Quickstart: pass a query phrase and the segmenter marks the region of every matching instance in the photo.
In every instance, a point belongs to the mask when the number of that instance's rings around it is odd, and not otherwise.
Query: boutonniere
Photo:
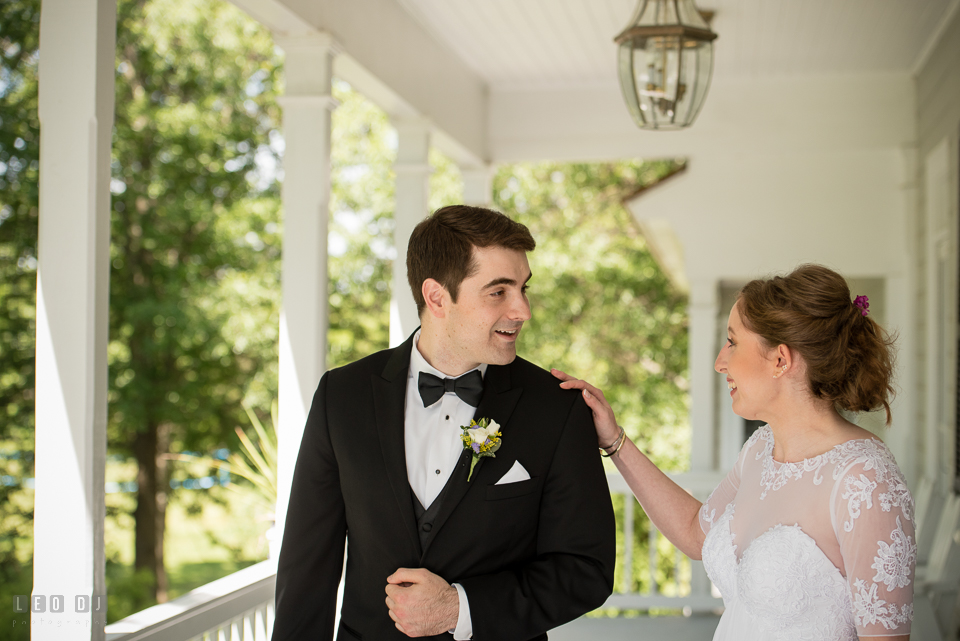
[[[482,418],[478,421],[472,419],[469,425],[460,427],[463,431],[462,438],[465,450],[470,450],[472,454],[470,470],[468,477],[469,482],[477,462],[484,457],[495,457],[495,453],[501,446],[501,435],[498,424],[491,419]]]

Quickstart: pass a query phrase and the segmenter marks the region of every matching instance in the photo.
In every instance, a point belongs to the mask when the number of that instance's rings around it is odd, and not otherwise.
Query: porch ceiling
[[[700,0],[697,7],[714,11],[713,29],[721,36],[716,45],[715,77],[774,76],[908,72],[914,68],[950,5],[952,0],[718,0]],[[614,36],[625,27],[637,5],[637,0],[397,0],[405,9],[489,84],[492,89],[546,86],[584,86],[616,83]]]
[[[639,131],[630,119],[617,86],[613,37],[625,26],[636,6],[636,0],[231,0],[281,36],[314,31],[328,32],[344,46],[334,71],[395,116],[418,115],[435,125],[434,143],[462,164],[546,159],[595,160],[623,157],[687,156],[736,150],[775,153],[825,148],[860,149],[909,145],[916,139],[912,78],[958,6],[959,0],[702,0],[699,7],[716,11],[712,26],[718,34],[714,80],[700,119],[692,129],[672,134]]]

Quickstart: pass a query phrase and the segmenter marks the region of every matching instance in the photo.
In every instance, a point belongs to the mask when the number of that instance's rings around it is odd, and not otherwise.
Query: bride
[[[725,607],[714,641],[908,639],[913,615],[913,581],[916,558],[913,501],[892,454],[878,438],[845,419],[838,410],[857,412],[885,408],[889,425],[892,370],[892,341],[870,317],[867,297],[852,298],[843,277],[823,266],[805,265],[784,277],[752,281],[742,289],[729,316],[727,341],[716,359],[715,370],[726,377],[735,413],[767,423],[747,440],[733,469],[702,505],[662,473],[623,433],[600,389],[554,369],[562,387],[580,389],[592,411],[604,455],[611,457],[654,524],[684,553],[703,562],[708,574],[723,596]]]

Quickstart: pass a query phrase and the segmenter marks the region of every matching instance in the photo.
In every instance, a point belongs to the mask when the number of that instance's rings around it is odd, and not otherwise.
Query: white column
[[[106,595],[104,546],[108,314],[111,132],[113,124],[116,0],[45,0],[41,11],[40,42],[44,52],[40,60],[39,113],[41,124],[36,362],[36,483],[34,529],[34,600],[43,595],[47,612],[33,615],[32,639],[104,639],[105,612],[90,608],[91,596]],[[77,597],[86,597],[80,608],[77,612]]]
[[[716,282],[691,282],[689,309],[689,365],[691,380],[691,401],[690,420],[692,432],[690,471],[695,473],[714,471],[716,466],[715,394],[715,373],[713,366],[717,355],[716,343],[718,304],[718,295]]]
[[[461,167],[461,173],[463,182],[464,204],[482,207],[491,207],[493,200],[492,184],[493,168],[488,166],[480,167]]]
[[[900,390],[891,403],[893,419],[891,426],[881,435],[893,453],[910,487],[915,490],[922,475],[918,469],[918,458],[923,454],[918,445],[917,430],[911,428],[916,425],[916,417],[918,413],[917,382],[917,341],[914,320],[915,287],[908,276],[889,277],[885,280],[886,318],[885,328],[897,335],[897,360],[896,383]],[[936,478],[931,475],[927,478],[932,481]]]
[[[718,284],[712,281],[691,282],[688,311],[689,317],[689,367],[691,379],[691,407],[690,412],[691,434],[691,457],[690,470],[694,475],[715,472],[717,460],[717,432],[715,415],[716,403],[716,374],[713,368],[716,356],[716,343],[719,306]],[[697,595],[705,595],[710,593],[710,583],[701,561],[691,561],[691,592]],[[706,500],[707,496],[696,496],[700,501]]]
[[[901,231],[901,249],[906,258],[904,271],[898,274],[888,275],[886,279],[886,330],[897,333],[897,383],[900,389],[892,404],[893,422],[890,429],[885,432],[884,439],[894,454],[909,486],[915,491],[922,476],[922,430],[915,429],[922,424],[922,400],[920,383],[918,328],[922,326],[922,308],[919,304],[923,277],[919,268],[919,223],[918,154],[916,145],[910,144],[901,148],[901,185],[903,224]]]
[[[925,339],[925,444],[924,473],[942,492],[950,487],[952,479],[952,447],[951,428],[955,390],[954,377],[949,353],[953,348],[955,316],[951,302],[955,300],[955,264],[952,257],[956,252],[951,223],[950,150],[945,139],[927,154],[923,161],[925,218]]]
[[[398,118],[393,121],[398,133],[397,159],[395,163],[396,181],[394,237],[397,257],[394,263],[392,279],[392,297],[390,309],[390,345],[395,346],[404,341],[419,325],[416,307],[407,279],[406,266],[406,251],[410,236],[415,226],[430,213],[428,204],[430,167],[428,159],[431,129],[425,120],[413,118]]]
[[[282,308],[280,322],[280,343],[277,525],[271,541],[271,556],[279,553],[293,473],[308,412],[318,383],[326,368],[326,337],[328,325],[328,282],[327,253],[330,186],[331,114],[336,105],[332,95],[332,64],[338,48],[326,33],[307,36],[276,39],[277,45],[285,51],[286,94],[279,100],[283,110],[283,130],[285,143],[282,197],[284,217],[282,267]]]

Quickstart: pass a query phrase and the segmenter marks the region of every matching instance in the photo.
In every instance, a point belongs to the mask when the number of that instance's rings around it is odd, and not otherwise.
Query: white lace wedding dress
[[[912,618],[913,576],[916,557],[912,498],[891,452],[876,438],[848,441],[819,456],[796,463],[779,463],[773,459],[773,434],[769,427],[762,427],[747,441],[733,470],[715,490],[700,511],[700,524],[706,534],[702,556],[707,573],[721,592],[726,607],[713,640],[732,641],[788,640],[845,641],[864,636],[891,636],[909,633]]]

